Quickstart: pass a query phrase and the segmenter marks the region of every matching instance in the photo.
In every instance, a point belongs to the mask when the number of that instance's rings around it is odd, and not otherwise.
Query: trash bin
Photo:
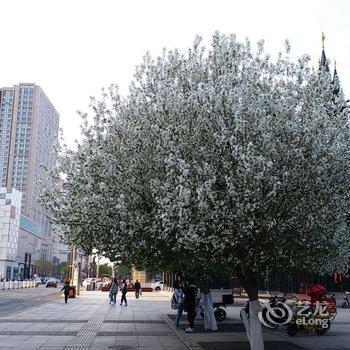
[[[76,287],[74,286],[70,286],[69,293],[69,298],[75,298],[76,296]]]

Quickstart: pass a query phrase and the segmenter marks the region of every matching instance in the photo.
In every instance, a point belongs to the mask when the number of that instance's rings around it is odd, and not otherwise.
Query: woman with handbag
[[[109,295],[110,300],[110,304],[116,305],[116,296],[118,292],[118,287],[117,280],[118,279],[114,278],[111,284]]]
[[[181,286],[179,281],[175,279],[174,284],[174,291],[172,299],[172,307],[173,309],[177,309],[177,314],[176,318],[174,322],[174,326],[176,329],[179,328],[179,324],[181,319],[181,317],[184,311],[184,300],[182,286]]]

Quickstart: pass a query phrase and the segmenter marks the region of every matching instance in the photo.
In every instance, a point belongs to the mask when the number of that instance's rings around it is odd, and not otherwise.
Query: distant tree
[[[107,264],[104,264],[100,265],[98,270],[99,272],[99,277],[103,275],[107,275],[112,276],[112,267]]]
[[[117,275],[120,276],[130,276],[131,272],[131,265],[129,264],[120,264],[122,265],[117,265],[115,269]]]
[[[66,262],[62,262],[58,265],[57,270],[57,272],[61,278],[62,279],[66,276],[68,275],[68,263]]]
[[[49,276],[52,274],[53,270],[53,263],[47,260],[40,259],[35,262],[35,266],[37,273],[41,276]]]

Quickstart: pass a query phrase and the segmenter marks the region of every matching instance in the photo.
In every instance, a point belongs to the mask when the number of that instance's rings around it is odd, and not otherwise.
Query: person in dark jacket
[[[64,285],[61,290],[62,291],[64,291],[64,293],[65,302],[66,304],[69,296],[70,285],[69,281],[66,281]]]
[[[189,326],[186,330],[186,332],[193,332],[194,330],[194,323],[196,312],[196,300],[197,296],[198,288],[194,282],[193,280],[190,280],[184,291],[184,305],[185,309],[187,312],[187,316],[189,324]]]
[[[126,294],[128,290],[127,284],[125,279],[124,278],[122,284],[121,289],[122,295],[120,305],[122,305],[123,301],[125,302],[125,306],[127,306]]]
[[[137,279],[134,285],[135,293],[135,298],[139,298],[140,293],[141,289],[141,285],[139,281]]]

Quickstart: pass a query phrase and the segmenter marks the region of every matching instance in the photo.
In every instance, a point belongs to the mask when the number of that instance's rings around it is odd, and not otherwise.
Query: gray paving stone
[[[83,295],[66,305],[60,300],[39,306],[35,309],[25,310],[10,317],[0,317],[0,350],[9,350],[27,345],[23,350],[49,350],[96,350],[107,349],[112,350],[111,346],[131,346],[135,349],[154,350],[183,350],[187,348],[164,320],[161,315],[170,313],[170,294],[154,293],[135,301],[130,294],[128,307],[110,307],[106,300],[106,294],[98,292],[92,292]],[[280,329],[274,332],[264,331],[264,337],[268,340],[287,340],[296,344],[305,343],[311,350],[343,350],[349,348],[350,340],[350,334],[347,334],[347,326],[350,322],[350,310],[345,310],[341,315],[339,322],[334,324],[329,334],[322,337],[310,336],[303,336],[292,338],[286,336],[285,329]],[[180,331],[179,335],[185,337],[196,346],[197,342],[234,341],[245,341],[246,337],[244,332],[201,333],[189,334]],[[228,323],[240,323],[239,316],[239,307],[226,308],[230,319]],[[27,337],[26,341],[14,340],[14,335]],[[199,326],[203,322],[196,322]],[[12,318],[13,322],[9,323]]]

